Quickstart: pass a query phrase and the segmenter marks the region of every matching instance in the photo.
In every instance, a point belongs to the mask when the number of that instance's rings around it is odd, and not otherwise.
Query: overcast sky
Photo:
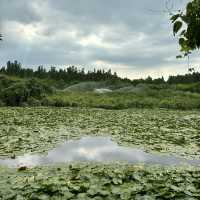
[[[165,11],[165,0],[30,0],[0,0],[0,29],[4,36],[4,40],[0,45],[0,64],[3,65],[9,60],[19,60],[24,66],[35,67],[39,65],[49,66],[53,65],[58,67],[73,65],[85,67],[86,69],[99,68],[111,69],[123,77],[134,78],[147,77],[148,74],[154,77],[158,77],[162,76],[166,77],[170,74],[181,74],[187,72],[187,64],[186,60],[177,60],[175,56],[179,54],[179,48],[175,38],[173,37],[171,25],[169,21],[169,16]],[[175,10],[183,8],[189,0],[173,0]],[[194,54],[191,59],[191,63],[198,67],[198,57]]]

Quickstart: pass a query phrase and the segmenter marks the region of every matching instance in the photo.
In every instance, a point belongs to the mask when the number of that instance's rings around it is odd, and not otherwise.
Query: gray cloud
[[[150,72],[153,77],[156,73],[153,72],[163,69],[164,73],[175,73],[170,66],[178,66],[185,61],[178,61],[174,58],[178,52],[178,46],[175,39],[172,35],[171,26],[169,22],[169,15],[164,13],[165,5],[164,0],[143,0],[139,1],[127,0],[83,0],[57,0],[36,0],[32,1],[22,0],[1,0],[0,17],[2,31],[5,36],[4,41],[0,46],[0,59],[2,65],[8,60],[16,59],[27,65],[61,65],[103,66],[109,66],[124,75],[132,74],[136,70],[138,75],[140,70]],[[188,0],[174,0],[177,8],[183,7]],[[121,72],[124,66],[124,73]]]
[[[0,7],[0,19],[4,24],[4,21],[18,21],[25,24],[30,23],[36,22],[41,20],[41,16],[37,12],[35,5],[34,1],[20,0],[1,0]]]

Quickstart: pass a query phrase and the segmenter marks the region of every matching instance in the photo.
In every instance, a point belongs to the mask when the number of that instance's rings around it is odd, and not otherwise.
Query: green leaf
[[[92,196],[96,195],[99,191],[99,187],[96,185],[92,185],[88,191],[86,192],[91,196]]]
[[[176,56],[177,59],[180,59],[184,57],[181,55]]]
[[[170,20],[171,20],[173,24],[180,16],[180,14],[175,14],[177,15],[173,15]]]
[[[186,41],[185,40],[184,38],[180,38],[179,40],[179,44],[180,46],[184,46]]]
[[[186,30],[183,30],[180,34],[180,36],[184,36],[186,32]]]
[[[170,187],[173,191],[180,192],[182,190],[180,188],[174,185],[171,185]]]
[[[183,23],[180,21],[176,21],[174,24],[173,30],[174,34],[174,35],[178,33],[178,32],[181,28]]]

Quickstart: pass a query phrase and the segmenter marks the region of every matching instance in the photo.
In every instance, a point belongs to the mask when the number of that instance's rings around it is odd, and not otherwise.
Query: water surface
[[[54,149],[49,151],[46,155],[36,155],[24,154],[26,155],[16,157],[16,159],[8,159],[0,160],[0,165],[5,165],[9,167],[13,167],[26,166],[31,167],[43,165],[48,165],[60,163],[83,162],[98,162],[102,163],[119,162],[126,162],[132,164],[141,164],[156,165],[154,164],[163,165],[182,165],[186,164],[193,165],[200,165],[200,160],[190,160],[171,155],[151,154],[139,149],[124,147],[122,147],[115,143],[108,137],[85,137],[79,140],[71,140],[67,141],[61,145]]]

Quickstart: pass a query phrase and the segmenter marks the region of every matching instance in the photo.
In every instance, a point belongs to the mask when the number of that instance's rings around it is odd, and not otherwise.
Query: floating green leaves
[[[111,136],[114,141],[123,146],[129,146],[141,148],[150,151],[156,151],[166,153],[176,153],[186,157],[193,157],[198,159],[200,156],[200,139],[199,135],[200,119],[200,111],[179,111],[138,109],[120,110],[87,109],[75,108],[0,108],[0,157],[12,157],[26,153],[44,153],[66,140],[71,139],[78,139],[84,136],[89,135],[93,136],[100,135]]]
[[[199,158],[200,139],[199,135],[200,119],[200,111],[195,111],[149,110],[145,109],[113,110],[68,108],[0,108],[0,156],[5,157],[19,155],[32,152],[40,152],[44,153],[51,149],[59,143],[69,139],[76,139],[86,135],[108,135],[120,144],[126,146],[137,146],[148,151],[156,151],[170,153],[177,153],[186,156]],[[30,169],[26,168],[22,170],[13,170],[0,167],[0,199],[5,200],[25,200],[30,199],[39,200],[56,199],[63,200],[91,199],[101,200],[122,199],[126,200],[133,199],[143,200],[162,199],[168,199],[195,200],[200,199],[200,173],[199,169],[189,167],[175,168],[163,168],[154,166],[150,167],[125,165],[118,165],[72,164],[68,166],[49,166]]]
[[[0,199],[4,200],[29,199],[45,200],[48,199],[103,199],[120,199],[124,200],[135,199],[143,200],[162,199],[191,199],[196,200],[200,198],[200,188],[199,183],[200,173],[199,169],[194,168],[180,169],[173,168],[147,167],[123,165],[103,165],[85,164],[79,165],[78,164],[71,166],[60,166],[36,168],[28,170],[25,172],[17,172],[14,170],[0,168]],[[121,180],[116,183],[113,179]]]

